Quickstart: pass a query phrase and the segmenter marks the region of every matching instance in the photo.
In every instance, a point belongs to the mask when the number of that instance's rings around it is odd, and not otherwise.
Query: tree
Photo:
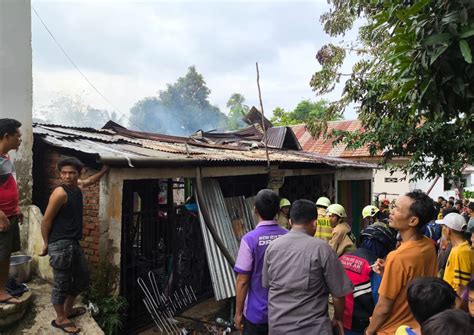
[[[233,93],[227,102],[226,107],[229,108],[227,127],[230,130],[236,130],[245,127],[246,123],[241,120],[246,114],[250,108],[244,104],[245,100],[244,96],[239,93]]]
[[[297,124],[306,123],[312,120],[317,120],[322,118],[326,113],[328,106],[328,102],[325,100],[321,100],[314,102],[308,99],[300,101],[293,111],[286,111],[280,107],[275,108],[271,120],[272,124],[278,126],[285,126]],[[342,118],[342,115],[338,114],[332,117],[333,120],[337,120]]]
[[[474,67],[472,63],[472,53],[474,49],[474,7],[472,1],[458,0],[405,0],[383,1],[349,0],[330,0],[331,10],[320,18],[326,32],[332,36],[338,36],[351,29],[357,17],[363,17],[365,21],[360,28],[356,44],[345,46],[329,44],[322,47],[316,55],[322,69],[314,74],[310,83],[316,93],[321,94],[331,91],[342,78],[347,77],[343,93],[340,99],[331,103],[323,121],[330,119],[333,114],[342,112],[349,103],[358,103],[358,117],[362,122],[363,130],[354,132],[334,132],[329,135],[336,136],[353,148],[368,145],[371,153],[384,152],[380,165],[387,166],[395,157],[410,157],[408,163],[399,167],[410,174],[414,180],[427,177],[459,175],[466,164],[473,164],[474,140]],[[361,58],[350,74],[340,74],[340,68],[347,53],[356,51]],[[310,125],[313,134],[317,135],[328,130],[324,122],[313,121]]]
[[[176,82],[172,84],[167,84],[167,89],[159,92],[158,97],[151,97],[145,98],[137,102],[131,110],[130,122],[132,127],[142,131],[157,132],[165,134],[184,135],[188,135],[200,129],[208,130],[225,127],[227,120],[226,115],[220,112],[218,107],[211,105],[208,99],[211,90],[207,87],[202,75],[197,72],[194,66],[190,66],[185,76],[178,78]]]
[[[85,103],[83,95],[79,94],[74,96],[66,95],[59,96],[52,100],[50,104],[45,109],[44,106],[39,113],[34,113],[34,121],[36,122],[54,124],[78,127],[85,127],[100,128],[103,126],[110,120],[120,123],[124,121],[116,112],[112,112],[95,108]]]

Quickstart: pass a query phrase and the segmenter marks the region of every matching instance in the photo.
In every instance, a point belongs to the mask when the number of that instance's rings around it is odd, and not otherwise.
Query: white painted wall
[[[397,171],[392,174],[391,175],[389,170],[381,169],[374,169],[373,180],[373,194],[376,195],[383,192],[390,193],[385,197],[390,200],[396,199],[400,195],[404,194],[410,191],[408,179],[402,172]],[[395,178],[398,180],[395,182],[386,182],[386,178]],[[381,199],[385,199],[384,195]]]
[[[448,197],[445,191],[444,190],[444,179],[445,178],[441,177],[435,182],[435,180],[429,179],[431,180],[426,179],[415,181],[417,182],[410,183],[410,190],[419,189],[420,189],[425,192],[427,192],[431,187],[432,186],[434,182],[435,184],[429,194],[430,197],[436,200],[440,196]]]
[[[22,124],[23,142],[17,153],[10,153],[14,160],[17,171],[17,178],[20,189],[20,204],[24,206],[31,203],[32,176],[31,178],[33,136],[32,131],[32,59],[31,36],[31,5],[30,0],[0,0],[0,118],[13,118],[19,120]]]

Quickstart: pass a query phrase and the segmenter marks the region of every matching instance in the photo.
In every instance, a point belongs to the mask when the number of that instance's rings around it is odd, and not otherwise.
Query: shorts
[[[268,335],[269,328],[268,327],[268,323],[264,324],[255,324],[251,322],[244,317],[243,335]]]
[[[10,259],[11,252],[12,253],[20,250],[20,235],[18,221],[19,216],[9,216],[10,225],[10,229],[5,232],[0,232],[0,261],[6,261]]]
[[[50,257],[50,264],[53,269],[53,288],[51,298],[52,305],[60,305],[65,303],[66,296],[76,296],[89,286],[89,271],[84,253],[77,240],[59,240],[48,244],[48,253]]]

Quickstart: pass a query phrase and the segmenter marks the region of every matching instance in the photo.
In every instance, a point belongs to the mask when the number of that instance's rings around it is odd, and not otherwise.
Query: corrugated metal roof
[[[278,127],[274,127],[267,129],[268,145],[270,147],[281,149],[283,148],[297,150],[302,150],[302,148],[292,129],[289,127],[282,126]],[[262,142],[266,141],[263,137]]]
[[[238,196],[224,199],[228,213],[229,213],[232,224],[234,234],[239,242],[244,234],[252,230],[255,226],[254,218],[250,209],[248,206],[244,196]]]
[[[108,129],[74,128],[54,125],[34,124],[33,129],[36,138],[56,147],[65,148],[90,154],[97,155],[98,160],[110,164],[122,164],[127,161],[130,166],[148,163],[148,166],[161,166],[172,161],[185,164],[204,165],[214,162],[225,162],[229,164],[241,165],[242,163],[251,164],[261,164],[266,162],[266,154],[263,148],[252,149],[248,148],[233,148],[223,145],[209,147],[203,144],[196,144],[193,140],[173,142],[171,138],[166,141],[157,140],[149,138],[132,138]],[[269,149],[270,161],[276,163],[302,163],[316,165],[325,165],[339,167],[349,167],[372,168],[374,165],[331,157],[325,157],[316,154],[293,150],[287,150]]]
[[[242,119],[245,122],[250,125],[253,124],[257,124],[261,125],[262,123],[262,114],[257,108],[253,106],[250,110]],[[264,124],[266,129],[272,127],[272,123],[265,117],[264,118]]]
[[[318,138],[312,137],[305,124],[301,124],[292,126],[291,127],[301,145],[304,150],[326,156],[353,159],[365,157],[370,157],[370,153],[367,146],[354,150],[348,149],[345,144],[341,143],[333,145],[334,139],[325,139],[322,135]],[[358,120],[344,120],[342,121],[334,121],[328,122],[328,132],[333,130],[350,131],[363,130],[362,123]]]
[[[235,260],[237,256],[239,246],[236,235],[234,233],[231,220],[224,199],[221,189],[217,180],[209,178],[204,178],[202,185],[202,193],[204,203],[199,203],[199,208],[205,207],[210,219],[209,224],[213,225],[219,237],[228,251]],[[213,238],[208,228],[205,223],[200,211],[201,226],[205,243],[207,259],[216,300],[219,300],[235,296],[235,275],[230,265],[226,260]]]
[[[202,183],[203,203],[198,203],[199,209],[203,206],[206,210],[210,218],[209,224],[213,225],[219,237],[231,255],[236,259],[238,252],[240,241],[243,235],[250,231],[255,227],[254,218],[246,200],[244,196],[224,198],[219,184],[217,180],[210,178],[204,178]],[[235,273],[214,240],[206,224],[200,210],[199,214],[206,252],[206,255],[216,300],[226,299],[235,296]]]

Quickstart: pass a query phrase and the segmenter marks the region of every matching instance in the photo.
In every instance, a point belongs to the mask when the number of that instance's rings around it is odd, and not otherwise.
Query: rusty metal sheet
[[[96,130],[89,128],[76,128],[35,124],[33,130],[36,137],[54,146],[66,148],[86,153],[98,155],[100,159],[105,159],[126,156],[128,160],[148,158],[151,162],[156,160],[156,164],[162,166],[168,160],[182,161],[188,163],[195,160],[197,166],[206,162],[213,162],[258,163],[266,162],[266,153],[262,147],[255,149],[244,148],[237,151],[235,147],[231,150],[222,145],[218,148],[212,147],[207,147],[203,144],[195,145],[191,143],[171,142],[171,137],[166,142],[144,138],[132,138],[115,133],[109,129]],[[323,164],[329,166],[342,167],[375,168],[373,164],[352,161],[335,157],[328,157],[302,151],[292,150],[281,150],[271,148],[269,152],[270,161],[274,163],[301,163],[317,165]],[[281,143],[281,135],[278,139]]]
[[[211,222],[207,223],[213,225],[219,237],[222,241],[226,248],[235,259],[238,252],[238,241],[233,231],[232,224],[224,199],[223,195],[217,180],[209,178],[204,178],[202,192],[204,204],[198,202],[199,210],[199,214],[208,264],[216,300],[220,300],[235,296],[235,274],[229,263],[225,258],[214,240],[204,221],[200,208],[204,206],[209,214]]]
[[[255,222],[251,210],[249,209],[244,196],[238,196],[236,197],[230,197],[224,199],[232,224],[233,231],[236,238],[239,242],[244,235],[255,227]]]

